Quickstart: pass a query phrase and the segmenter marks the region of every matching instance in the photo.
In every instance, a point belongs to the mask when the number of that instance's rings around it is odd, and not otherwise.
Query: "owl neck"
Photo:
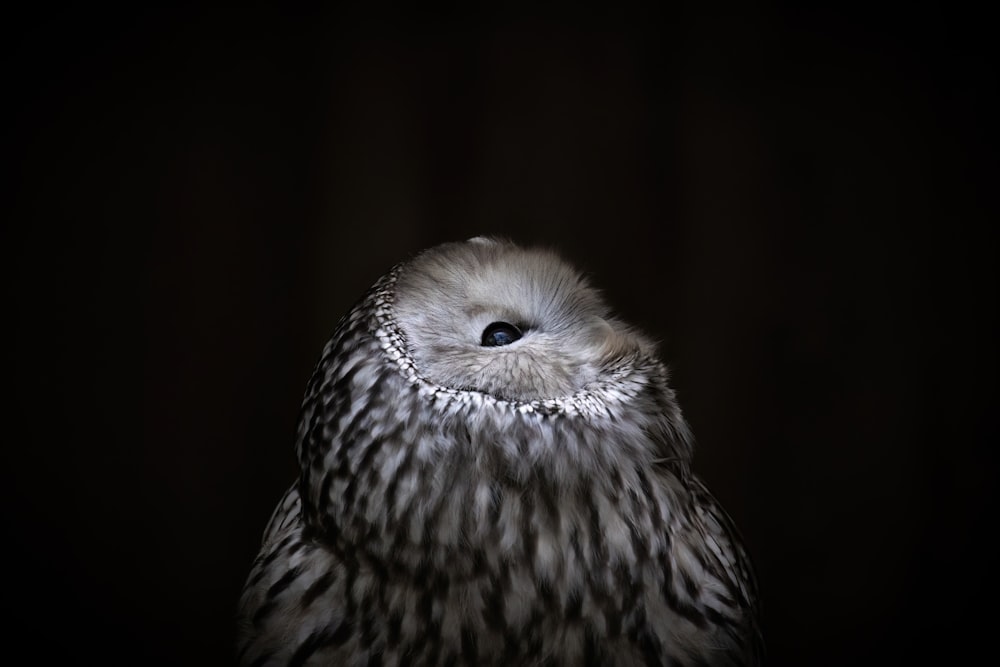
[[[410,573],[447,572],[451,580],[500,570],[505,562],[534,562],[554,575],[566,567],[566,558],[607,560],[625,556],[639,548],[632,538],[637,520],[655,526],[669,519],[661,483],[651,484],[651,475],[685,476],[690,445],[683,420],[668,409],[655,412],[656,395],[646,396],[642,414],[608,413],[602,420],[571,413],[519,411],[488,401],[450,401],[447,405],[383,365],[362,361],[316,386],[316,400],[305,404],[300,427],[302,513],[312,533],[337,549],[384,570]],[[361,408],[353,398],[361,392],[368,397]],[[662,397],[669,409],[672,397]]]

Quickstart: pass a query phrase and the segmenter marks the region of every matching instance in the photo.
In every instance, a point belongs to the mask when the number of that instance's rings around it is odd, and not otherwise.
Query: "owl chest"
[[[360,585],[358,598],[378,600],[377,617],[390,619],[386,636],[404,641],[406,637],[439,636],[447,643],[461,643],[463,634],[494,645],[494,651],[515,639],[518,646],[532,646],[537,641],[578,643],[583,635],[612,637],[625,633],[644,603],[645,597],[658,588],[660,572],[655,555],[663,546],[650,540],[651,519],[626,515],[612,501],[593,498],[559,503],[525,493],[492,493],[489,506],[479,507],[473,492],[463,502],[420,517],[411,517],[404,527],[411,540],[398,541],[385,555],[390,560],[362,567],[355,575]],[[643,533],[642,523],[650,524]]]
[[[636,637],[644,630],[646,597],[652,589],[637,570],[618,563],[590,570],[575,556],[548,557],[544,560],[512,562],[484,553],[477,564],[461,563],[429,567],[417,573],[387,571],[375,566],[354,563],[344,569],[342,596],[330,604],[344,614],[343,622],[361,630],[352,640],[358,644],[351,651],[372,650],[387,658],[429,664],[448,664],[453,656],[469,664],[541,664],[548,657],[557,656],[567,664],[580,664],[589,653],[603,652],[606,663],[629,664],[629,660],[608,662],[610,647],[621,644],[621,655],[633,655]],[[472,576],[455,576],[468,570],[474,568]]]

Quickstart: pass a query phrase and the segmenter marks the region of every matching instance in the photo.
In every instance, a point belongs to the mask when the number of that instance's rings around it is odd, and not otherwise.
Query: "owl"
[[[732,521],[691,469],[692,439],[652,340],[614,316],[584,276],[550,250],[522,247],[504,239],[479,237],[426,249],[391,269],[340,321],[307,384],[297,427],[296,453],[301,473],[272,514],[239,602],[237,652],[242,665],[758,665],[762,654],[756,586],[751,564]]]

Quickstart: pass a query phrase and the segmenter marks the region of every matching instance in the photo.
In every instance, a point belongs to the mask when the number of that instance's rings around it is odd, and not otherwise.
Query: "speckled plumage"
[[[526,250],[505,241],[479,238],[432,248],[393,269],[341,320],[308,383],[298,426],[297,453],[302,474],[275,509],[239,604],[239,658],[242,665],[759,665],[761,657],[755,584],[748,558],[727,515],[689,469],[693,443],[652,342],[615,318],[578,272],[547,251]],[[483,347],[483,328],[496,321],[515,323],[524,336],[507,346]]]

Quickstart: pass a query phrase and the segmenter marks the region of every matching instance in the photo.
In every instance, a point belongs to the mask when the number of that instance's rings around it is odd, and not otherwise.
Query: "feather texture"
[[[395,267],[340,321],[307,386],[299,420],[296,450],[302,474],[275,509],[239,604],[239,658],[243,665],[580,665],[759,665],[761,658],[756,586],[751,565],[731,520],[690,469],[692,440],[653,344],[643,335],[612,316],[600,296],[576,270],[548,251],[524,249],[505,241],[479,238],[432,248]],[[494,322],[510,323],[521,336],[507,345],[483,346],[483,331]]]

